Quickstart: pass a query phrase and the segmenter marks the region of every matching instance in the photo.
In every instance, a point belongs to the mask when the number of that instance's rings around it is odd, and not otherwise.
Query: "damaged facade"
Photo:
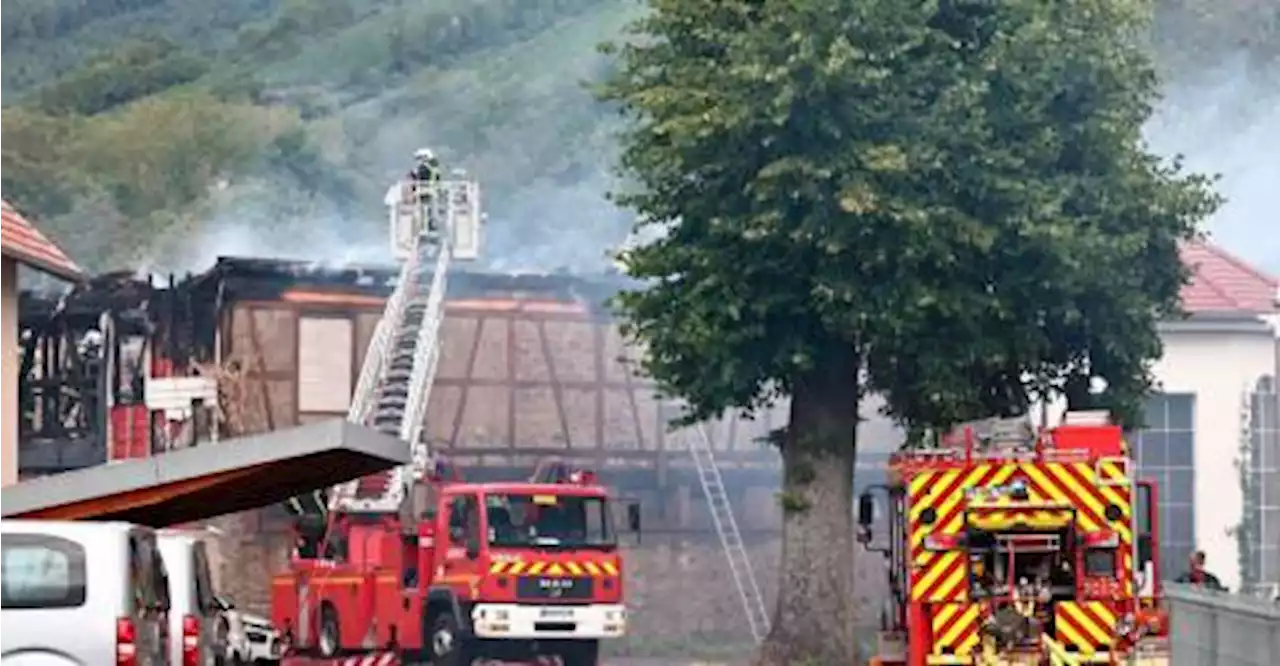
[[[24,472],[47,473],[97,464],[116,457],[136,457],[221,436],[249,434],[345,416],[365,351],[397,273],[392,268],[328,268],[311,263],[223,257],[209,272],[159,287],[124,274],[102,275],[63,297],[41,298],[26,293],[22,299],[24,428]],[[556,455],[596,468],[615,486],[628,494],[653,495],[645,504],[663,528],[694,527],[666,491],[697,483],[685,450],[691,432],[666,429],[675,408],[661,404],[651,383],[636,376],[630,364],[636,353],[624,344],[602,303],[626,283],[612,276],[511,275],[453,272],[441,338],[441,359],[427,415],[427,433],[435,450],[449,455],[475,478],[525,476],[541,457]],[[758,440],[786,420],[778,409],[752,420],[729,418],[707,428],[730,487],[776,487],[777,454]],[[168,375],[212,377],[219,382],[217,429],[201,406],[181,416],[198,422],[177,427],[153,409],[143,429],[120,412],[135,405],[145,412],[144,379]],[[759,515],[772,505],[771,491],[743,528],[772,528],[777,517]]]
[[[82,283],[63,295],[41,295],[25,292],[19,298],[20,381],[19,464],[22,476],[55,473],[99,464],[115,459],[141,457],[210,435],[208,410],[197,410],[196,420],[183,413],[183,420],[202,426],[203,433],[169,426],[164,412],[148,409],[145,388],[150,379],[198,374],[198,365],[214,349],[214,309],[202,307],[207,298],[193,281],[160,289],[127,273],[110,273]]]
[[[65,359],[54,369],[33,362],[23,375],[23,395],[38,404],[50,389],[44,377],[58,378],[77,406],[60,406],[78,426],[27,438],[23,460],[28,473],[49,473],[188,445],[345,416],[363,357],[398,272],[390,267],[331,268],[305,263],[224,257],[208,272],[158,287],[125,275],[104,276],[60,299],[24,298],[22,327],[29,331],[34,357]],[[434,450],[450,456],[470,479],[526,478],[540,458],[555,455],[598,470],[604,482],[643,506],[646,538],[631,558],[637,604],[654,610],[636,628],[641,634],[672,635],[681,627],[698,626],[709,637],[744,632],[738,604],[687,447],[692,431],[669,432],[665,425],[676,410],[660,403],[652,384],[636,376],[628,362],[637,355],[623,341],[602,303],[626,283],[614,276],[502,275],[452,271],[441,339],[441,359],[427,412],[426,430]],[[707,428],[724,478],[765,587],[771,588],[781,516],[775,497],[780,477],[779,455],[760,438],[786,421],[785,406],[753,420],[730,418]],[[216,521],[225,535],[214,544],[226,587],[246,609],[265,606],[269,573],[282,567],[293,538],[293,517],[287,507],[277,506]],[[157,377],[204,376],[217,379],[217,406],[196,404],[187,410],[153,410],[146,403]],[[898,440],[885,425],[886,449]],[[709,590],[690,602],[689,589]],[[875,475],[862,473],[859,483],[875,482]]]

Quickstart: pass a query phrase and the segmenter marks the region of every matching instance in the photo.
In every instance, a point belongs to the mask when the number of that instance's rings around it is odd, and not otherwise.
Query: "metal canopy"
[[[312,490],[323,488],[410,462],[410,452],[406,441],[339,419],[261,435],[238,438],[136,460],[117,462],[19,483],[0,490],[0,513],[3,517],[72,520],[121,520],[154,527],[169,526],[270,505]]]

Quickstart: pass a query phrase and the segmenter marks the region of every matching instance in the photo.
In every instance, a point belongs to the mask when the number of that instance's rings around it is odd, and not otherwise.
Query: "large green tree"
[[[650,0],[650,10],[619,47],[619,69],[601,93],[631,120],[623,139],[622,169],[635,185],[618,199],[665,232],[660,239],[622,254],[627,272],[648,284],[617,299],[626,332],[648,347],[644,368],[669,392],[688,400],[690,420],[760,405],[790,395],[790,422],[779,440],[784,466],[783,565],[772,630],[760,654],[761,664],[854,663],[851,494],[858,408],[869,391],[886,395],[889,413],[910,428],[943,427],[963,418],[1024,411],[1037,390],[1064,390],[1074,402],[1113,408],[1126,418],[1149,385],[1148,363],[1161,352],[1154,324],[1174,312],[1186,274],[1178,259],[1178,243],[1194,238],[1196,222],[1217,205],[1204,180],[1148,155],[1139,135],[1155,95],[1155,76],[1143,48],[1148,6],[1136,0]],[[1087,390],[1095,376],[1107,380],[1102,395]]]

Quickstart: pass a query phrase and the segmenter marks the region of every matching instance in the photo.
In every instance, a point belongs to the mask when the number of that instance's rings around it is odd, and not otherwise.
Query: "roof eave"
[[[7,246],[3,248],[3,255],[21,264],[50,276],[70,282],[82,282],[85,278],[85,274],[77,269],[61,265],[18,251]]]
[[[1185,318],[1160,321],[1157,328],[1160,333],[1253,333],[1271,334],[1272,328],[1264,318],[1269,313],[1241,310],[1213,310],[1192,312]]]

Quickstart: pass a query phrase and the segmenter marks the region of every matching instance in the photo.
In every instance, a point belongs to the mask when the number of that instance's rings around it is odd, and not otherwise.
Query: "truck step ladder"
[[[710,439],[704,424],[697,424],[696,433],[688,443],[703,491],[709,506],[714,525],[720,540],[753,637],[757,644],[763,641],[769,630],[770,618],[735,517],[732,506],[716,461]]]

